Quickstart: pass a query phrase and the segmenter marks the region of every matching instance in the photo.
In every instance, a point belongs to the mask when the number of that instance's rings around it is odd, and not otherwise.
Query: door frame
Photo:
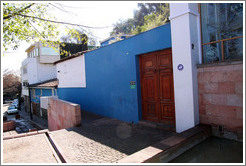
[[[172,55],[172,47],[168,47],[170,48],[161,49],[162,50],[157,50],[136,55],[136,65],[137,71],[136,69],[137,73],[136,71],[137,77],[137,83],[138,89],[137,87],[138,93],[137,91],[138,97],[138,108],[139,120],[143,120],[143,115],[142,110],[143,112],[142,103],[142,97],[141,86],[142,88],[141,81],[141,66],[142,68],[140,61],[140,56],[145,55],[151,54],[155,53],[158,54],[158,52],[162,52],[163,51],[168,50],[170,49],[171,51],[171,57]],[[174,125],[175,125],[174,127],[176,128],[176,117],[175,119],[176,115],[175,104],[174,102]],[[172,71],[173,79],[174,79],[174,74]],[[152,122],[155,123],[162,123],[160,122]],[[173,85],[173,91],[175,90]],[[172,63],[172,68],[173,66],[173,61]],[[174,80],[173,81],[174,84]],[[159,82],[158,83],[159,85]],[[174,97],[175,99],[175,96]],[[175,100],[174,101],[175,103]]]

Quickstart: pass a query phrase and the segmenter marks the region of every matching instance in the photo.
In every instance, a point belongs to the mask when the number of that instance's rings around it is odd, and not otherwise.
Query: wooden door
[[[172,53],[170,48],[165,50],[159,51],[146,54],[140,56],[140,67],[141,83],[142,105],[142,113],[143,119],[156,122],[160,122],[169,125],[175,125],[175,119],[174,96],[173,80],[172,57]]]

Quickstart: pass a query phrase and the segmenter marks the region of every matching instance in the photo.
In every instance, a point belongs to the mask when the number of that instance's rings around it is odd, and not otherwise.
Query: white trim
[[[180,13],[173,16],[171,16],[170,15],[169,20],[171,20],[178,17],[182,16],[189,13],[196,16],[199,16],[199,13],[194,11],[190,9],[188,9],[188,10],[180,12]]]
[[[203,58],[202,55],[202,44],[201,46],[202,42],[201,39],[202,41],[201,34],[202,36],[201,31],[201,26],[200,22],[201,24],[200,13],[197,18],[197,22],[198,34],[198,43],[199,57],[199,64],[202,64],[203,59],[201,58]]]

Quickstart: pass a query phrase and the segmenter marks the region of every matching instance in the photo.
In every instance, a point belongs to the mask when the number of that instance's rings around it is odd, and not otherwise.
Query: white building
[[[21,71],[22,92],[22,96],[23,96],[27,107],[29,93],[28,90],[27,85],[45,81],[48,80],[56,78],[56,66],[52,64],[59,59],[60,61],[60,54],[59,47],[57,46],[52,47],[46,46],[40,42],[36,42],[26,49],[27,54],[27,58],[22,62]]]

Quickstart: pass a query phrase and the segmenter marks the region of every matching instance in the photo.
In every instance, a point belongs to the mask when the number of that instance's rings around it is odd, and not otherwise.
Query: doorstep
[[[168,131],[172,131],[175,132],[175,127],[174,125],[170,125],[161,123],[154,122],[143,120],[141,122],[140,120],[138,124],[139,126],[143,126],[147,127],[160,129]]]
[[[206,125],[199,125],[183,132],[170,137],[160,142],[148,147],[141,150],[137,152],[118,161],[116,162],[119,163],[155,163],[160,157],[164,162],[168,162],[170,161],[189,149],[211,136],[211,127]]]

